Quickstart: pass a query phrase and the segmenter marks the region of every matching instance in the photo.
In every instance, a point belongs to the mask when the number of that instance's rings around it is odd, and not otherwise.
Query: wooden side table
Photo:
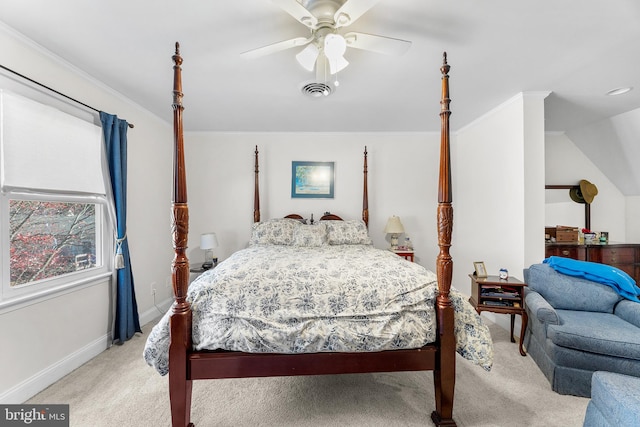
[[[404,258],[409,261],[414,262],[414,251],[412,250],[392,250],[395,254]]]
[[[202,263],[192,263],[194,264],[190,264],[190,273],[195,273],[200,274],[206,271],[207,270],[202,267]]]
[[[190,283],[201,274],[208,270],[216,267],[218,263],[216,259],[212,267],[208,268],[203,268],[202,263],[196,263],[190,264]]]
[[[472,274],[468,274],[471,279],[472,291],[469,301],[479,314],[483,311],[487,311],[495,313],[511,315],[511,342],[515,343],[514,332],[515,315],[520,315],[522,318],[522,322],[519,341],[519,351],[522,356],[526,356],[523,346],[524,335],[528,319],[524,303],[524,288],[527,284],[515,278],[501,279],[497,276],[489,276],[485,278],[479,278]]]

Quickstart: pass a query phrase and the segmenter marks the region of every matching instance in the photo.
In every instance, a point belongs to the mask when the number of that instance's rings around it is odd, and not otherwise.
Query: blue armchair
[[[525,291],[525,308],[529,317],[524,343],[528,352],[551,383],[552,389],[558,393],[589,397],[591,392],[591,378],[594,371],[607,371],[640,377],[640,303],[625,299],[610,287],[596,282],[559,273],[547,264],[535,264],[524,270],[524,277],[528,287]]]

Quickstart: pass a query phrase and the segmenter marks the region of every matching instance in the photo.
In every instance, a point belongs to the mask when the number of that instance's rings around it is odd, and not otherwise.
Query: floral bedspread
[[[237,252],[214,268],[202,274],[189,286],[188,297],[193,313],[192,337],[194,350],[221,349],[257,353],[361,352],[420,347],[435,341],[436,333],[434,304],[437,291],[435,274],[416,263],[409,262],[387,250],[376,249],[369,245],[324,245],[320,247],[257,245]],[[492,341],[488,329],[463,295],[453,288],[451,294],[455,310],[455,329],[458,353],[487,370],[491,369],[493,353]],[[144,351],[144,359],[162,375],[168,374],[169,311],[153,329],[148,337]]]

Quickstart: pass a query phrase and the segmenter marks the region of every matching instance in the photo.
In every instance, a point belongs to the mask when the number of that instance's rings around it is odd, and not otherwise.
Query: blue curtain
[[[129,249],[126,234],[126,204],[127,174],[127,135],[128,125],[126,121],[104,112],[99,112],[103,130],[113,196],[115,205],[116,223],[116,254],[115,259],[116,279],[115,321],[113,341],[122,342],[130,339],[137,332],[141,332],[139,321]]]

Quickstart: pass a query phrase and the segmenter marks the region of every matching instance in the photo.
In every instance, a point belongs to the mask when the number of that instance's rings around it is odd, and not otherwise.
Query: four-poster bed
[[[187,255],[188,218],[182,120],[181,56],[176,42],[173,98],[175,153],[173,209],[173,238],[175,255],[172,266],[175,303],[170,311],[151,333],[145,351],[145,359],[163,374],[168,373],[173,426],[191,426],[190,415],[192,380],[207,379],[432,370],[434,374],[435,409],[430,417],[436,425],[454,426],[453,413],[456,351],[486,369],[490,369],[492,352],[488,331],[464,297],[451,288],[452,260],[449,251],[453,223],[450,161],[448,66],[445,53],[442,67],[441,146],[437,217],[439,253],[437,257],[437,275],[388,251],[372,248],[366,227],[368,221],[367,152],[365,147],[362,221],[344,221],[337,215],[327,214],[315,225],[303,225],[298,215],[261,222],[258,186],[258,148],[255,152],[254,225],[249,247],[239,251],[189,285],[189,266]],[[357,283],[359,299],[364,293],[371,296],[367,301],[349,300],[343,283],[334,283],[329,276],[347,276],[350,284]],[[389,273],[400,278],[386,289],[373,280]],[[297,287],[307,293],[296,296],[293,302],[281,297],[296,292]],[[291,284],[299,276],[309,276],[309,281],[302,284]],[[250,323],[250,331],[239,333],[240,324]],[[237,283],[229,276],[242,276],[244,281]],[[363,326],[370,334],[359,340]],[[247,300],[249,292],[262,299]],[[295,265],[293,273],[285,272],[289,265]],[[228,287],[234,292],[229,295],[221,293]],[[316,335],[308,336],[312,330],[321,331]],[[283,323],[275,330],[271,324]],[[163,342],[167,350],[158,349]],[[398,308],[386,313],[388,307]]]

